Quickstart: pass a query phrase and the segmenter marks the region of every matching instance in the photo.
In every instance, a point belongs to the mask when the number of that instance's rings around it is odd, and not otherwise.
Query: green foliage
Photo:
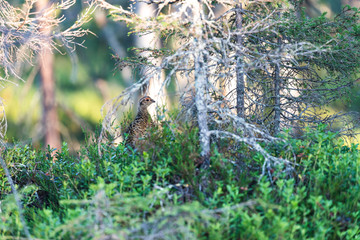
[[[320,69],[324,69],[335,78],[339,77],[338,75],[349,78],[350,74],[356,73],[359,66],[359,38],[359,29],[358,24],[360,16],[360,10],[356,8],[352,8],[349,6],[344,7],[342,12],[336,15],[334,19],[327,18],[325,11],[320,17],[309,18],[304,15],[300,18],[290,12],[285,13],[284,17],[290,19],[290,21],[284,23],[280,31],[285,36],[292,41],[300,42],[303,41],[307,41],[319,46],[326,46],[326,51],[319,52],[310,57],[299,58],[299,61],[304,62],[310,62]]]
[[[22,197],[26,221],[33,237],[40,239],[90,239],[114,236],[127,239],[149,236],[166,239],[307,239],[352,239],[360,237],[360,213],[359,198],[360,194],[359,151],[357,146],[346,147],[336,133],[326,132],[326,126],[319,126],[319,130],[306,132],[301,140],[292,139],[286,132],[280,137],[284,140],[267,146],[269,152],[284,157],[296,156],[297,168],[292,178],[288,179],[281,176],[282,167],[274,171],[272,182],[263,177],[259,183],[260,169],[263,159],[246,147],[238,146],[241,151],[241,155],[230,147],[224,148],[224,142],[214,143],[212,148],[211,165],[206,171],[199,168],[201,161],[198,139],[198,129],[187,125],[180,126],[172,121],[161,121],[161,127],[154,128],[148,139],[144,141],[144,150],[134,150],[120,144],[116,147],[103,143],[100,156],[96,142],[89,140],[76,157],[69,155],[67,143],[63,145],[61,152],[35,150],[30,146],[16,146],[6,149],[4,157]],[[0,174],[1,191],[0,220],[0,235],[2,239],[24,236],[17,207],[10,192],[10,188],[2,170]]]

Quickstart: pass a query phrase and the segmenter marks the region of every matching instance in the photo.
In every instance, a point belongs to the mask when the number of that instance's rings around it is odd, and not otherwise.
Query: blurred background
[[[115,64],[114,55],[124,57],[131,53],[127,49],[134,46],[142,46],[147,43],[146,39],[141,40],[135,36],[128,34],[128,30],[125,24],[113,22],[107,18],[107,13],[99,9],[93,14],[93,19],[84,26],[93,33],[85,36],[77,41],[84,41],[83,47],[78,47],[73,54],[68,54],[64,49],[49,55],[44,55],[43,59],[31,66],[25,65],[18,66],[24,74],[23,81],[13,79],[12,83],[7,83],[5,88],[1,90],[1,96],[4,100],[6,114],[8,122],[7,139],[9,143],[17,142],[26,143],[32,143],[37,147],[49,145],[58,148],[63,141],[67,142],[70,148],[75,152],[79,149],[80,145],[85,139],[85,132],[93,132],[101,118],[101,109],[104,103],[119,94],[125,88],[130,85],[136,80],[129,69],[119,72],[115,71]],[[317,16],[324,12],[328,12],[327,17],[332,17],[346,5],[360,7],[360,0],[305,0],[303,4],[309,17]],[[77,0],[77,4],[62,13],[66,18],[61,27],[65,28],[75,22],[79,14],[86,8],[87,4]],[[360,91],[359,87],[353,89],[355,98],[346,104],[335,104],[333,109],[347,111],[351,110],[360,111],[360,98],[356,97]],[[53,88],[55,101],[48,109],[43,99],[52,95],[42,87],[47,85]],[[126,0],[114,0],[108,2],[127,8],[132,1]],[[41,0],[37,6],[38,10],[49,4],[49,0]],[[147,13],[146,5],[138,5],[136,11]],[[53,69],[48,80],[42,69]],[[47,135],[47,125],[54,128],[54,134]],[[10,3],[14,5],[21,5],[24,1],[16,0],[11,0]],[[49,61],[52,57],[54,61]]]

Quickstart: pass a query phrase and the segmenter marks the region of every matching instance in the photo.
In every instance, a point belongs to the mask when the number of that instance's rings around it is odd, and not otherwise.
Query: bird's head
[[[146,96],[142,97],[139,101],[139,105],[141,109],[145,109],[153,103],[155,102],[152,98],[148,96]]]

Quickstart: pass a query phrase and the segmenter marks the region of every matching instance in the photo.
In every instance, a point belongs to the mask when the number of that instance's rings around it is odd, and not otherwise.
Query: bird
[[[125,132],[127,136],[125,144],[129,145],[133,148],[138,146],[139,144],[139,140],[145,136],[148,129],[155,125],[147,109],[151,104],[155,103],[155,102],[152,98],[148,96],[143,96],[145,97],[140,98],[139,102],[138,109],[135,119],[131,122]]]

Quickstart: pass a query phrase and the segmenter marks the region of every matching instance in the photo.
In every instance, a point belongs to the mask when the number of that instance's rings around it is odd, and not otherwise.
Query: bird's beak
[[[155,103],[155,100],[151,99],[152,103]]]

